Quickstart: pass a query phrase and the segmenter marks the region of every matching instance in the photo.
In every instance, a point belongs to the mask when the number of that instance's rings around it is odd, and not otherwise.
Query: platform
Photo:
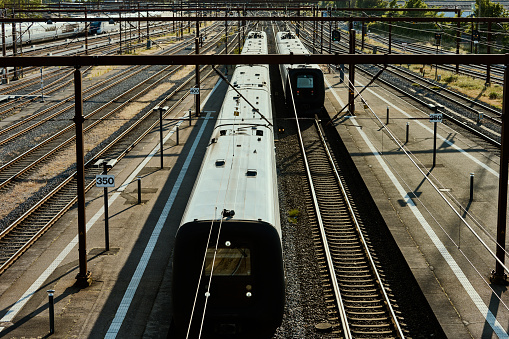
[[[433,168],[433,147],[434,123],[428,121],[431,111],[423,111],[375,84],[371,86],[361,94],[365,101],[356,100],[355,116],[351,115],[346,108],[334,122],[336,127],[405,258],[448,338],[508,338],[507,332],[509,312],[506,306],[509,302],[505,286],[490,285],[489,279],[491,271],[495,268],[495,260],[476,237],[481,239],[491,251],[495,251],[497,216],[499,157],[486,151],[474,141],[464,136],[457,130],[442,123],[437,123],[437,148],[435,164]],[[325,106],[331,117],[337,114],[348,102],[348,91],[338,74],[326,74],[326,95]],[[369,82],[357,72],[356,90],[360,90]],[[469,200],[471,173],[473,174],[473,200]],[[406,143],[407,122],[409,126],[409,137]],[[387,107],[389,107],[389,120],[387,124]]]

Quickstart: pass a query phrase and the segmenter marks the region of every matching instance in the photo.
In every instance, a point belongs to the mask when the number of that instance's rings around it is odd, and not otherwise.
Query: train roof
[[[279,225],[277,194],[277,185],[275,171],[273,128],[261,117],[260,113],[272,123],[272,113],[270,88],[269,69],[267,65],[237,65],[231,81],[232,86],[243,95],[241,96],[232,88],[228,89],[193,192],[182,221],[183,224],[197,220],[220,220],[222,210],[234,210],[233,220],[265,221],[273,225]],[[266,35],[262,32],[249,32],[242,54],[253,53],[266,53]],[[256,108],[251,107],[248,102]]]
[[[290,32],[278,32],[276,35],[276,42],[278,46],[279,54],[310,54],[308,50],[301,41],[294,33]]]
[[[261,31],[250,31],[247,35],[246,41],[242,50],[242,54],[268,54],[267,43],[267,37],[265,32]]]

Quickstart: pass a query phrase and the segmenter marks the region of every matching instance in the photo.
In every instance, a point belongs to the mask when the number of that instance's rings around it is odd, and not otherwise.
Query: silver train
[[[324,104],[325,95],[324,80],[323,73],[318,65],[298,64],[291,65],[289,64],[280,64],[280,71],[286,103],[293,109],[292,98],[292,93],[298,116],[312,116],[320,112]],[[276,35],[276,46],[278,54],[310,54],[298,37],[293,32],[278,32]]]
[[[184,338],[190,326],[190,338],[195,338],[201,330],[203,338],[271,338],[282,320],[285,296],[285,290],[275,160],[273,126],[268,124],[234,89],[229,88],[226,95],[195,185],[176,236],[173,261],[173,323]],[[268,120],[272,122],[270,83],[268,65],[237,65],[230,83]],[[252,31],[248,35],[241,54],[267,54],[267,35],[263,32]]]
[[[85,23],[79,22],[81,23],[73,22],[71,23],[57,22],[49,24],[45,22],[37,22],[33,23],[29,22],[25,22],[21,23],[16,23],[16,42],[17,46],[31,44],[59,39],[76,37],[77,36],[84,33]],[[12,24],[5,24],[4,28],[5,30],[5,41],[7,49],[13,47],[13,35]]]

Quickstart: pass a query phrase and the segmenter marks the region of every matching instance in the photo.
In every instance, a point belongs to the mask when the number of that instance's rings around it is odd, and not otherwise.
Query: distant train
[[[28,22],[24,22],[22,23],[16,23],[16,40],[17,46],[31,44],[65,38],[75,37],[84,33],[85,23],[81,23],[74,22],[70,23],[58,22],[53,23],[39,22],[32,23]],[[13,32],[11,24],[5,24],[5,39],[7,48],[11,48],[13,45]]]
[[[97,34],[102,34],[114,32],[119,31],[119,29],[120,25],[118,21],[107,22],[105,21],[92,21],[90,24],[90,34],[94,35]]]
[[[292,99],[292,92],[298,116],[312,116],[320,111],[324,104],[325,95],[324,78],[323,73],[318,65],[298,64],[294,65],[286,64],[280,64],[280,72],[282,80],[285,99],[289,106],[293,108]],[[276,46],[278,54],[310,54],[301,41],[292,32],[278,32],[276,35]]]
[[[89,16],[88,19],[91,22],[86,26],[84,22],[55,22],[51,23],[45,22],[28,22],[16,23],[16,42],[17,46],[37,43],[60,39],[73,38],[78,36],[85,35],[85,29],[87,29],[89,34],[94,35],[119,31],[119,21],[114,16],[112,22],[106,21],[94,21],[94,16]],[[9,23],[4,25],[5,35],[5,40],[6,48],[12,48],[13,44],[13,35],[12,24]],[[148,14],[151,21],[151,26],[155,18],[165,15],[169,15],[170,12],[153,11]],[[138,13],[123,13],[122,18],[134,17],[138,18]],[[74,16],[73,19],[85,19],[81,16]],[[142,22],[142,27],[146,27],[146,23]]]
[[[120,21],[118,20],[119,16],[118,14],[111,14],[108,16],[112,19],[109,21],[91,21],[90,26],[89,33],[93,35],[98,34],[103,34],[108,33],[115,32],[120,30]],[[170,12],[151,11],[147,13],[151,21],[151,26],[153,20],[158,17],[165,16],[169,16]],[[128,13],[130,12],[123,12],[120,17],[124,19],[129,18],[135,18],[142,17],[140,18],[146,17],[146,12],[140,15],[138,12]],[[146,22],[142,22],[140,27],[146,27]],[[123,24],[126,28],[130,26],[126,24]],[[137,22],[135,26],[130,27],[137,27]]]
[[[269,65],[237,65],[231,80],[233,86],[242,96],[232,88],[228,89],[194,188],[176,236],[173,261],[173,320],[178,331],[184,334],[191,328],[188,338],[197,338],[201,330],[202,338],[271,338],[282,320],[285,296],[285,289],[280,226],[272,119]],[[253,31],[248,34],[241,54],[267,54],[267,37],[265,32]],[[250,106],[245,99],[256,108]]]

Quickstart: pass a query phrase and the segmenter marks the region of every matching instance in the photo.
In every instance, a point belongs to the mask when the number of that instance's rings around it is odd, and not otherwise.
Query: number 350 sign
[[[114,175],[96,175],[96,187],[115,187]]]

